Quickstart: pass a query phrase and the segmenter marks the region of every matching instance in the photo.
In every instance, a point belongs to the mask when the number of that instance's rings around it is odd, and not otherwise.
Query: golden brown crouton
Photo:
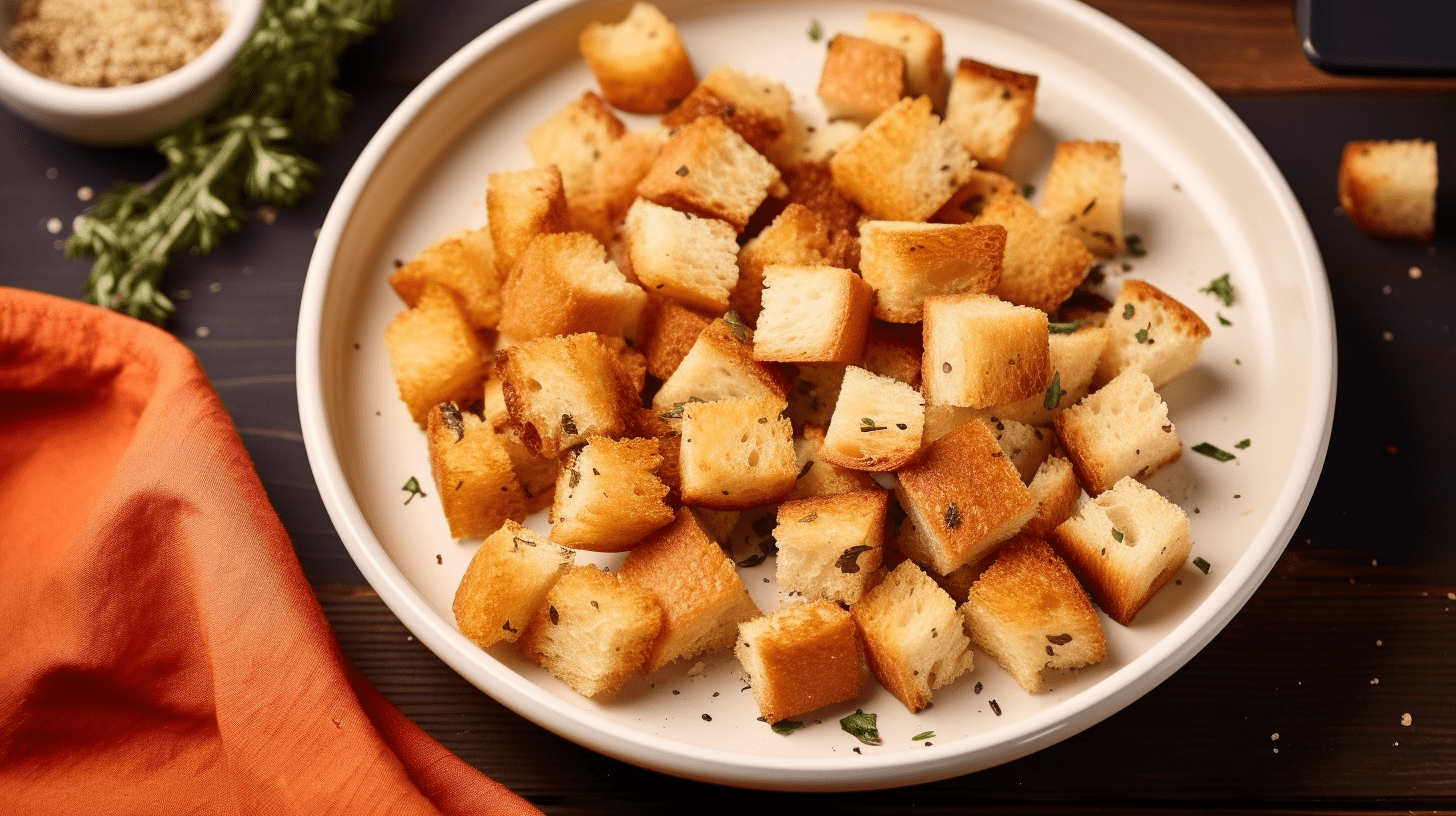
[[[508,277],[535,238],[540,234],[569,232],[571,224],[560,170],[554,165],[543,167],[494,173],[489,176],[486,197],[489,229],[503,277]]]
[[[1421,242],[1429,241],[1434,234],[1438,168],[1435,142],[1421,140],[1394,140],[1390,141],[1355,141],[1345,144],[1339,171],[1338,186],[1341,206],[1346,215],[1357,228],[1371,237]]]
[[[945,686],[973,668],[974,660],[962,618],[950,596],[912,562],[906,561],[894,569],[885,580],[852,607],[850,611],[864,643],[866,659],[878,681],[913,713],[921,711],[930,703],[933,690]]]
[[[999,285],[1006,240],[1005,229],[996,225],[981,226],[883,221],[868,221],[860,225],[860,271],[875,291],[875,317],[900,324],[921,322],[924,299],[936,295],[991,292]]]
[[[699,336],[676,369],[653,397],[652,406],[659,411],[667,411],[692,399],[705,400],[770,397],[781,400],[787,399],[792,379],[780,365],[753,360],[753,331],[735,318],[733,324],[722,318],[713,321]]]
[[[593,189],[595,164],[607,146],[619,139],[627,130],[598,94],[588,91],[556,112],[527,135],[526,145],[537,167],[558,166],[568,200]]]
[[[869,284],[849,270],[828,266],[800,266],[775,264],[764,268],[763,308],[754,337],[754,359],[790,363],[859,363],[862,357],[875,298]]]
[[[576,554],[513,521],[507,521],[486,538],[475,552],[454,596],[452,609],[459,631],[483,649],[501,641],[515,642],[547,595],[550,588],[570,570]]]
[[[487,354],[453,291],[432,282],[426,282],[414,307],[400,312],[390,322],[385,331],[385,343],[399,394],[417,424],[424,427],[428,410],[441,403],[452,399],[470,403],[483,386],[487,365]]]
[[[1017,401],[1044,392],[1052,379],[1046,314],[1035,309],[1015,305],[985,294],[931,296],[924,303],[925,352],[922,369],[922,388],[929,403],[981,408]]]
[[[849,613],[832,601],[788,604],[770,615],[741,623],[735,654],[747,673],[754,697],[764,720],[771,724],[829,705],[853,699],[859,694],[861,682],[861,658],[853,622]]]
[[[886,10],[873,10],[867,13],[863,34],[867,39],[899,49],[905,55],[905,94],[911,96],[929,96],[936,111],[944,110],[948,86],[948,78],[945,72],[943,38],[940,31],[917,16],[902,11]]]
[[[636,342],[645,355],[648,374],[663,380],[668,379],[686,356],[700,335],[713,321],[713,316],[694,309],[674,299],[649,293],[647,306],[643,311]]]
[[[506,308],[499,325],[500,333],[513,340],[520,341],[547,336],[591,332],[617,336],[634,334],[642,309],[646,306],[647,295],[641,288],[627,281],[596,239],[585,233],[541,234],[533,241],[508,279],[502,293]]]
[[[770,147],[785,130],[792,104],[792,94],[782,83],[760,76],[746,74],[725,64],[713,69],[687,97],[661,120],[663,125],[672,128],[682,126],[703,116],[717,116],[758,152],[767,153]]]
[[[771,190],[781,183],[779,170],[717,116],[703,116],[677,129],[637,188],[639,195],[655,203],[696,215],[728,222],[740,232]]]
[[[896,471],[916,457],[922,447],[925,404],[919,392],[902,382],[873,374],[853,365],[846,369],[820,458],[842,467],[875,472]]]
[[[833,37],[828,44],[817,93],[830,119],[847,119],[866,124],[897,103],[905,93],[905,54],[900,49],[858,36],[842,33]]]
[[[946,110],[946,123],[957,136],[961,145],[984,167],[993,170],[1001,170],[1011,150],[1033,122],[1038,77],[1025,74],[962,58],[951,83]]]
[[[429,411],[426,430],[433,479],[452,538],[484,537],[498,529],[506,520],[523,521],[527,514],[525,496],[502,437],[471,412],[462,410],[453,402],[444,402]]]
[[[512,425],[528,447],[549,457],[598,435],[617,439],[625,433],[640,402],[625,371],[621,370],[618,356],[593,333],[540,338],[502,350],[496,360]]]
[[[649,533],[673,521],[673,510],[663,502],[669,490],[656,473],[663,462],[657,438],[613,440],[594,436],[563,466],[556,485],[552,514],[552,539],[567,546],[598,552],[620,552],[630,549]]]
[[[729,224],[719,219],[698,217],[642,199],[633,204],[626,217],[625,232],[631,264],[635,275],[646,290],[679,300],[694,308],[716,314],[725,311],[738,276],[736,230]]]
[[[694,88],[696,77],[676,26],[651,3],[636,2],[622,22],[615,24],[591,22],[579,36],[579,50],[598,82],[607,101],[619,109],[639,114],[659,114],[669,111]]]
[[[764,268],[773,263],[797,266],[830,265],[827,255],[830,250],[829,231],[824,221],[812,211],[798,203],[790,203],[768,226],[742,246],[738,253],[738,280],[730,296],[729,305],[749,325],[756,326],[762,306]]]
[[[770,397],[755,399],[736,399],[686,403],[682,412],[681,489],[684,503],[716,509],[738,509],[772,503],[784,497],[793,489],[797,474],[790,421],[779,416],[787,405],[781,400]]]
[[[399,297],[409,306],[415,306],[427,283],[435,283],[454,291],[472,327],[488,329],[494,328],[501,317],[501,286],[504,276],[497,266],[496,257],[488,229],[456,231],[433,243],[390,275],[389,283]]]
[[[1004,193],[990,197],[973,224],[1001,224],[1007,232],[1001,280],[994,293],[1004,300],[1054,313],[1087,275],[1092,263],[1091,253],[1075,236],[1044,218],[1018,193]]]
[[[884,534],[889,494],[883,489],[873,488],[785,502],[779,506],[773,535],[778,547],[776,580],[779,590],[812,600],[821,598],[846,604],[855,603],[881,576],[876,576],[882,562]]]
[[[1154,389],[1151,380],[1141,371],[1131,370],[1120,375],[1073,406],[1066,409],[1056,418],[1056,430],[1085,490],[1094,498],[1125,477],[1144,478],[1181,457],[1181,444],[1173,424],[1168,417],[1168,407]]]
[[[591,565],[579,565],[555,583],[539,607],[520,641],[522,656],[542,666],[583,696],[612,693],[620,689],[627,678],[641,673],[662,626],[662,612],[651,594]]]
[[[1124,181],[1119,143],[1108,141],[1064,141],[1059,143],[1043,189],[1042,210],[1047,219],[1073,233],[1091,252],[1104,257],[1112,257],[1123,251],[1123,193]]]
[[[933,113],[927,96],[914,99],[903,99],[880,115],[830,159],[834,186],[874,217],[887,220],[924,221],[937,211],[966,180],[972,167],[971,157]]]
[[[1149,283],[1135,279],[1125,281],[1104,325],[1109,334],[1106,347],[1099,360],[1093,384],[1105,383],[1124,371],[1139,370],[1148,375],[1155,388],[1159,388],[1193,365],[1199,355],[1203,341],[1212,334],[1210,328],[1198,315],[1182,303]]]

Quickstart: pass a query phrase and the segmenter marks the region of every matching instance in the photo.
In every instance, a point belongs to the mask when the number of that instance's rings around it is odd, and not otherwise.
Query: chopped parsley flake
[[[1139,344],[1145,344],[1149,342],[1149,333],[1150,323],[1149,326],[1145,327],[1137,332],[1134,337]]]
[[[1251,444],[1251,440],[1247,438],[1235,444],[1235,448],[1240,450],[1248,448]]]
[[[1049,322],[1048,327],[1049,333],[1054,334],[1069,334],[1074,333],[1080,328],[1081,322],[1069,322],[1065,323]]]
[[[1229,327],[1233,325],[1231,321],[1230,321],[1221,314],[1216,312],[1216,316],[1221,326]]]
[[[820,41],[822,37],[822,27],[817,19],[812,19],[807,32],[809,39],[814,42]]]
[[[1035,186],[1029,183],[1023,185],[1021,191],[1024,198],[1029,198],[1035,193]]]
[[[771,729],[776,733],[783,735],[788,735],[804,726],[804,722],[800,721],[785,720],[771,724]]]
[[[427,495],[421,489],[417,478],[411,476],[401,489],[411,494],[404,503],[407,505],[417,496],[423,497]]]
[[[1135,315],[1135,309],[1133,304],[1129,303],[1124,305],[1125,307],[1122,316],[1124,320],[1129,320]]]
[[[839,721],[842,729],[866,745],[878,745],[883,744],[877,728],[877,716],[872,713],[866,713],[858,709],[854,714],[848,715]]]
[[[1059,376],[1059,372],[1055,372],[1051,382],[1046,392],[1043,407],[1048,410],[1055,410],[1059,404],[1062,397],[1062,393]]]
[[[921,741],[933,738],[936,736],[934,731],[927,730],[917,734],[912,737],[912,741]]]
[[[1199,290],[1200,292],[1210,294],[1221,300],[1224,306],[1228,307],[1232,305],[1234,297],[1233,287],[1229,279],[1229,274],[1225,273],[1221,276],[1212,280],[1208,286]]]
[[[728,311],[725,315],[723,319],[739,342],[744,343],[748,342],[748,328],[736,311]]]
[[[1235,459],[1235,455],[1219,448],[1207,442],[1204,442],[1192,447],[1193,451],[1215,459],[1221,462],[1226,462]]]
[[[1206,575],[1209,571],[1211,564],[1201,557],[1195,557],[1192,561],[1193,565],[1199,569]]]
[[[1146,255],[1146,250],[1143,246],[1141,236],[1137,234],[1127,234],[1125,237],[1125,243],[1128,254],[1134,257],[1142,257]]]
[[[1112,532],[1112,538],[1119,543],[1123,543],[1125,539],[1125,534],[1115,528],[1113,528],[1111,532]]]

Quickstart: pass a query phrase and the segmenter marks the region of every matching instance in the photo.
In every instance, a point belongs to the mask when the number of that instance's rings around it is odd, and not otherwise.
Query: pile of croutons
[[[699,80],[676,27],[651,5],[639,2],[621,23],[590,25],[580,36],[580,51],[600,84],[541,123],[526,140],[536,166],[489,176],[486,227],[441,238],[389,278],[406,305],[385,334],[401,397],[426,433],[436,489],[454,537],[482,538],[453,603],[460,631],[484,648],[506,640],[585,696],[614,692],[629,677],[714,650],[735,649],[764,718],[773,723],[858,696],[866,668],[912,712],[971,668],[974,645],[1035,693],[1049,674],[1104,660],[1107,640],[1090,598],[1124,627],[1190,555],[1189,524],[1184,512],[1139,480],[1180,457],[1182,446],[1157,389],[1194,363],[1209,329],[1195,313],[1149,283],[1128,279],[1111,305],[1083,285],[1096,260],[1124,253],[1121,155],[1117,142],[1060,143],[1038,209],[1000,169],[1033,118],[1038,77],[965,59],[947,76],[941,32],[920,18],[893,10],[868,14],[862,36],[840,33],[829,40],[818,92],[830,124],[810,127],[782,83],[721,65]],[[770,514],[780,607],[759,609],[721,542],[743,512]],[[575,562],[576,551],[627,553],[615,572]],[[660,126],[629,132],[613,110],[662,115]],[[526,515],[550,507],[549,536],[522,527]]]

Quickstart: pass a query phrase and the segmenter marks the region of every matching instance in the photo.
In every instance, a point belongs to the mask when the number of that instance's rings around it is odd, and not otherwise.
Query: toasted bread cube
[[[1071,232],[1093,253],[1103,257],[1111,257],[1123,252],[1123,198],[1124,180],[1119,143],[1108,141],[1064,141],[1059,143],[1043,189],[1042,210],[1047,219]]]
[[[862,130],[863,124],[850,120],[837,120],[821,125],[813,125],[808,120],[791,110],[786,122],[785,130],[763,153],[786,174],[799,164],[822,164]]]
[[[939,295],[926,299],[924,307],[925,352],[922,369],[922,384],[928,403],[987,408],[1044,393],[1052,378],[1046,313],[1032,308],[1014,305],[987,294]]]
[[[1422,140],[1394,140],[1390,141],[1355,141],[1347,143],[1343,151],[1338,180],[1339,200],[1344,213],[1357,228],[1371,237],[1419,242],[1430,241],[1434,234],[1438,166],[1435,142]]]
[[[989,415],[985,409],[975,409],[945,405],[927,405],[925,412],[924,442],[928,444],[943,437],[966,423]]]
[[[458,230],[433,243],[389,276],[389,284],[408,306],[415,306],[427,283],[434,283],[454,291],[472,327],[488,329],[494,328],[501,317],[501,286],[503,276],[499,272],[489,230]]]
[[[1034,75],[1025,74],[962,58],[951,81],[946,110],[946,123],[956,135],[960,143],[982,166],[992,170],[1002,169],[1012,149],[1033,122],[1038,78]]]
[[[1070,461],[1061,456],[1054,455],[1045,459],[1038,468],[1028,487],[1037,504],[1036,514],[1022,529],[1019,535],[1044,540],[1050,537],[1052,531],[1074,513],[1082,491]]]
[[[1092,257],[1087,248],[1070,233],[1040,215],[1019,193],[1003,193],[988,198],[974,224],[999,224],[1007,230],[1001,281],[994,291],[997,296],[1009,302],[1054,312],[1082,281],[1091,267]]]
[[[1127,627],[1147,601],[1182,567],[1191,552],[1190,525],[1184,510],[1131,477],[1124,477],[1116,485],[1082,506],[1078,513],[1055,529],[1050,542],[1090,590],[1103,610],[1114,620]]]
[[[552,510],[552,540],[574,548],[600,552],[619,552],[628,550],[648,534],[672,521],[674,514],[664,501],[669,489],[656,474],[663,462],[657,438],[615,440],[594,436],[563,467],[557,482]]]
[[[637,188],[639,195],[655,203],[700,216],[728,222],[739,233],[769,193],[781,183],[779,170],[717,116],[703,116],[677,129]]]
[[[865,125],[897,103],[905,93],[905,53],[898,48],[851,34],[840,33],[833,37],[828,44],[817,93],[830,119],[848,119]]]
[[[903,221],[925,221],[938,210],[967,179],[973,166],[970,156],[933,112],[927,96],[914,99],[903,99],[880,115],[829,160],[835,187],[876,219]]]
[[[520,641],[522,655],[550,672],[578,693],[588,697],[617,692],[629,677],[641,674],[650,650],[662,628],[662,613],[652,594],[592,565],[579,565],[556,582],[537,609]]]
[[[898,472],[897,499],[920,534],[907,555],[943,575],[987,555],[996,546],[1016,533],[1035,514],[1036,502],[987,426],[979,422],[968,422],[928,446],[920,460]]]
[[[929,96],[937,112],[944,109],[948,88],[948,78],[946,74],[942,32],[914,15],[899,11],[875,10],[867,13],[863,34],[866,39],[899,49],[905,56],[905,94],[911,96]]]
[[[934,215],[931,220],[941,223],[956,224],[973,223],[992,197],[1003,194],[1019,194],[1022,188],[1013,180],[998,172],[975,167],[970,173],[968,178],[955,192],[952,196]]]
[[[992,292],[999,283],[1006,240],[1006,230],[996,225],[981,226],[884,221],[869,221],[860,225],[860,271],[875,291],[875,318],[896,323],[921,322],[924,299],[936,295]]]
[[[625,227],[628,250],[634,274],[647,290],[677,299],[694,308],[720,314],[727,309],[730,293],[738,278],[736,230],[722,220],[696,217],[640,198],[627,212]]]
[[[638,344],[645,356],[648,374],[663,380],[669,379],[696,342],[698,337],[713,321],[712,316],[696,310],[674,299],[658,295],[649,294],[647,307],[644,311],[638,334]]]
[[[1054,432],[1012,420],[991,416],[980,420],[991,430],[1007,457],[1016,468],[1023,482],[1029,485],[1042,463],[1051,453],[1056,444]]]
[[[884,531],[889,494],[886,490],[874,488],[785,502],[778,507],[774,538],[777,544],[776,581],[780,592],[796,593],[811,600],[822,598],[847,604],[856,603],[870,587],[883,558]]]
[[[561,171],[554,165],[542,167],[493,173],[488,178],[486,198],[489,229],[503,276],[508,276],[537,235],[569,232],[571,225]]]
[[[697,83],[696,76],[676,26],[651,3],[637,2],[619,24],[592,22],[580,34],[578,42],[580,53],[600,85],[603,95],[610,104],[622,110],[642,114],[661,114],[670,110],[690,92]]]
[[[653,397],[653,409],[667,411],[692,399],[710,401],[722,399],[771,397],[783,401],[788,395],[792,379],[774,364],[753,360],[753,331],[740,323],[730,324],[720,317],[700,333],[693,345],[676,369]]]
[[[1127,371],[1063,412],[1056,419],[1056,431],[1076,471],[1079,483],[1094,498],[1125,477],[1143,478],[1181,457],[1181,443],[1168,414],[1167,405],[1157,393],[1147,375],[1139,371]]]
[[[819,458],[847,468],[876,472],[897,471],[917,456],[922,447],[925,404],[919,392],[904,383],[851,366],[846,368],[839,395]]]
[[[726,65],[720,65],[712,70],[688,96],[661,121],[664,126],[677,128],[704,116],[717,116],[758,152],[766,154],[771,146],[786,129],[792,105],[792,94],[783,83],[765,77],[746,74]]]
[[[1047,670],[1071,670],[1097,664],[1106,659],[1106,639],[1098,615],[1065,562],[1045,542],[1019,535],[1001,547],[994,562],[985,570],[970,591],[962,609],[973,644],[1002,666],[1028,693],[1044,692]]]
[[[416,423],[424,427],[429,410],[442,402],[459,399],[469,402],[482,386],[487,368],[487,352],[481,343],[455,294],[449,289],[431,282],[425,284],[414,306],[395,315],[385,329],[385,343],[398,391]]]
[[[804,364],[797,366],[798,376],[788,397],[790,419],[796,429],[801,429],[811,425],[826,429],[831,421],[847,366],[842,364]]]
[[[747,324],[756,326],[761,311],[765,267],[774,264],[805,266],[829,265],[828,254],[830,250],[827,224],[812,211],[798,203],[790,203],[766,228],[742,246],[738,254],[739,279],[730,296],[729,305]]]
[[[1087,394],[1110,334],[1109,329],[1084,324],[1072,333],[1053,333],[1048,337],[1050,363],[1053,373],[1053,381],[1044,393],[1034,395],[1023,400],[988,409],[997,416],[1032,425],[1050,425],[1062,410],[1074,404]]]
[[[849,270],[828,266],[795,266],[774,264],[764,268],[763,308],[754,337],[754,358],[758,360],[800,363],[858,363],[862,358],[875,298],[869,284]]]
[[[829,601],[787,604],[772,614],[740,624],[735,655],[746,672],[763,719],[771,724],[858,696],[861,685],[861,656],[853,621],[848,611]]]
[[[576,554],[513,521],[507,520],[486,538],[475,552],[454,596],[452,608],[459,631],[484,649],[500,641],[515,642],[551,589],[571,568]]]
[[[1178,300],[1145,281],[1126,280],[1104,324],[1110,336],[1096,370],[1094,382],[1105,383],[1124,371],[1139,370],[1148,375],[1155,388],[1159,388],[1190,367],[1197,360],[1203,341],[1212,334],[1210,328],[1198,315]]]
[[[841,467],[823,459],[820,454],[825,440],[825,429],[819,425],[808,424],[803,426],[801,436],[794,439],[794,444],[798,473],[794,489],[786,498],[792,500],[863,490],[878,489],[878,484],[865,472]]]
[[[833,171],[827,159],[821,162],[802,162],[785,171],[784,178],[789,190],[785,203],[797,203],[810,210],[824,222],[826,234],[835,235],[846,232],[857,234],[858,225],[863,218],[863,209],[836,187]],[[855,269],[857,265],[841,261],[838,265]],[[836,240],[831,238],[831,245]]]
[[[638,402],[627,374],[619,367],[618,356],[593,333],[541,338],[502,350],[497,357],[497,370],[501,376],[503,393],[513,427],[532,451],[548,457],[596,436],[619,438],[628,427]]]
[[[506,520],[523,521],[527,514],[525,497],[502,438],[473,413],[461,411],[454,402],[444,402],[429,411],[426,429],[432,474],[452,538],[484,537],[498,529]]]
[[[558,166],[568,200],[592,190],[594,186],[594,165],[607,147],[626,133],[626,127],[612,112],[603,99],[593,92],[588,91],[556,112],[527,135],[526,146],[537,167]]]
[[[590,332],[606,335],[633,335],[647,300],[646,293],[623,276],[599,242],[588,233],[539,234],[532,242],[506,282],[503,292],[506,310],[498,326],[502,334],[516,342],[542,337]]]
[[[869,333],[861,365],[869,372],[897,380],[917,389],[920,385],[923,349],[921,333],[918,327],[884,323],[876,321]]]
[[[637,197],[636,187],[646,175],[668,140],[669,134],[667,128],[657,127],[649,130],[627,133],[606,147],[594,168],[594,194],[601,197],[607,221],[611,224],[621,221]]]
[[[950,596],[910,560],[895,567],[886,579],[851,607],[850,611],[863,642],[868,666],[884,688],[889,691],[913,713],[921,711],[929,704],[933,690],[947,685],[973,668],[973,656],[962,618]]]
[[[919,568],[932,578],[958,605],[964,603],[971,587],[985,569],[994,559],[997,548],[992,548],[985,557],[961,566],[945,575],[938,574],[933,567],[910,558],[906,553],[913,552],[925,552],[929,549],[920,541],[922,534],[916,529],[912,520],[908,517],[903,519],[897,532],[894,550],[886,550],[885,567],[898,567],[899,563],[907,559],[914,561]]]
[[[717,543],[705,533],[689,510],[681,507],[672,523],[652,534],[630,552],[617,572],[621,581],[650,592],[663,611],[663,625],[645,663],[645,671],[650,673],[678,658],[690,658],[702,653],[726,648],[735,642],[739,624],[761,614],[741,581],[734,564]]]
[[[683,503],[718,509],[738,509],[771,503],[784,497],[793,489],[797,474],[790,421],[779,416],[787,406],[782,400],[769,397],[754,399],[736,399],[687,403],[683,411],[681,461]]]

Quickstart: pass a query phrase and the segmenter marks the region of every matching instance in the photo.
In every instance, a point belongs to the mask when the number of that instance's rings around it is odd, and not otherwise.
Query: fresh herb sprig
[[[226,235],[240,230],[249,213],[243,202],[289,207],[310,191],[320,168],[299,152],[305,147],[338,138],[351,97],[334,87],[338,54],[350,41],[366,35],[396,12],[397,0],[265,0],[258,24],[243,47],[233,68],[233,88],[227,100],[209,116],[190,121],[157,142],[157,149],[167,160],[167,169],[146,184],[120,183],[101,195],[93,210],[79,218],[65,249],[68,256],[95,258],[84,292],[84,299],[160,325],[176,308],[159,285],[170,259],[179,252],[210,253]]]

